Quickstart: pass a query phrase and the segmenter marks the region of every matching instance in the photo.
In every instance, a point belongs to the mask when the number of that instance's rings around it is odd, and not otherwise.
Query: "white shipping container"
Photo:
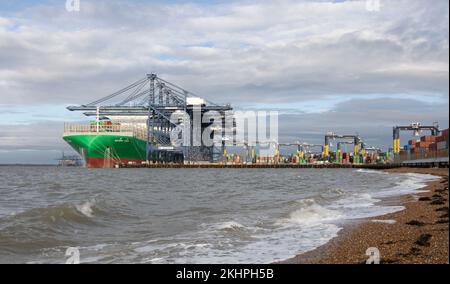
[[[437,150],[443,150],[447,149],[447,142],[445,141],[441,141],[443,142],[438,142],[437,145]]]

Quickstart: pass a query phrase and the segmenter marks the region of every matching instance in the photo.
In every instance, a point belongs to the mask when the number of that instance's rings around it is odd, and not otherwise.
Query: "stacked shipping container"
[[[403,153],[404,158],[409,160],[420,159],[434,158],[439,157],[447,157],[448,155],[449,133],[449,129],[444,129],[446,130],[441,131],[441,135],[437,136],[433,136],[429,135],[423,136],[418,140],[409,140],[408,145],[405,145]]]
[[[448,149],[449,145],[449,129],[448,129],[441,131],[441,136],[436,137],[436,149],[439,150],[444,150]]]
[[[442,131],[440,136],[430,136],[432,135],[423,136],[418,140],[409,140],[408,145],[405,146],[405,150],[413,153],[417,153],[429,151],[433,151],[434,152],[443,150],[447,150],[449,145],[449,128]]]

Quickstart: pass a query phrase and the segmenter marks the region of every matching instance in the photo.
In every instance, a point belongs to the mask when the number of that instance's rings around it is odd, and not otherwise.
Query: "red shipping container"
[[[421,148],[428,149],[429,145],[433,143],[431,142],[417,142],[416,144],[416,148]]]
[[[436,140],[436,136],[425,136],[421,137],[421,142],[435,142]]]
[[[436,138],[436,142],[442,142],[446,140],[447,139],[443,136],[439,136],[437,137]]]
[[[446,129],[441,131],[441,136],[448,138],[449,136],[449,129]]]

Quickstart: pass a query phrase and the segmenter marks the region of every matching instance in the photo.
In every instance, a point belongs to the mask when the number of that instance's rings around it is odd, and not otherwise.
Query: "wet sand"
[[[344,226],[337,237],[326,244],[312,251],[297,256],[284,262],[292,264],[360,264],[365,263],[368,258],[365,251],[370,247],[376,247],[380,251],[381,263],[390,264],[449,264],[449,212],[448,169],[420,168],[399,168],[386,171],[394,173],[415,173],[430,174],[441,176],[441,180],[429,182],[426,188],[429,192],[407,195],[397,198],[381,201],[394,205],[400,204],[405,207],[403,211],[358,221]]]

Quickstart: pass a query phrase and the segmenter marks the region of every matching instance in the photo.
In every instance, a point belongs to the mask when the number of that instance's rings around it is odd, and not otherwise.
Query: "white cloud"
[[[308,99],[322,95],[374,92],[395,94],[404,92],[437,93],[446,94],[448,69],[448,13],[441,8],[448,8],[448,3],[429,4],[425,1],[383,1],[381,12],[367,13],[364,1],[327,2],[301,1],[276,1],[233,3],[212,5],[180,4],[148,4],[120,1],[84,1],[81,13],[67,13],[58,6],[40,6],[26,10],[13,19],[1,20],[8,23],[12,21],[19,27],[11,31],[0,24],[0,73],[2,77],[1,92],[11,94],[0,99],[4,103],[21,102],[25,100],[48,101],[85,101],[95,97],[100,97],[151,71],[157,72],[214,100],[220,100],[225,96],[231,100],[252,102],[256,97],[263,101],[283,102]],[[17,86],[12,90],[9,85]]]
[[[0,27],[3,28],[8,27],[10,24],[10,20],[6,19],[7,18],[0,17]]]

